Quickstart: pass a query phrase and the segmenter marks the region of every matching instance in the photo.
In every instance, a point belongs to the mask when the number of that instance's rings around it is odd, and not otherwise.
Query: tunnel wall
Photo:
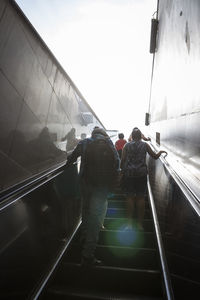
[[[190,187],[197,196],[200,197],[200,137],[199,133],[200,121],[200,101],[199,86],[200,66],[200,2],[197,0],[186,1],[164,0],[160,0],[158,7],[158,18],[159,22],[157,36],[157,45],[154,57],[153,73],[150,104],[149,108],[150,116],[150,124],[147,128],[149,134],[157,147],[161,146],[166,148],[169,153],[167,159],[174,167],[179,174]],[[160,142],[156,137],[156,132],[160,137]]]
[[[198,79],[200,75],[200,2],[196,0],[187,1],[165,0],[158,0],[158,21],[157,44],[153,62],[151,93],[149,105],[150,123],[146,129],[151,138],[152,145],[158,150],[164,149],[169,153],[165,161],[179,177],[184,187],[191,190],[191,195],[195,196],[197,207],[200,200],[200,137],[199,133],[200,121],[200,99]],[[199,268],[200,264],[199,233],[200,219],[181,189],[160,160],[155,160],[148,157],[148,164],[149,176],[155,202],[171,280],[175,299],[195,299],[200,290]]]
[[[161,161],[148,158],[148,165],[150,182],[156,207],[157,214],[161,231],[164,248],[165,253],[174,295],[176,300],[189,299],[195,299],[200,290],[200,278],[199,274],[200,262],[200,237],[199,233],[200,223],[200,218],[194,210],[187,198],[184,194],[171,175],[163,165]]]
[[[95,114],[64,70],[48,48],[44,42],[14,1],[1,0],[0,5],[0,120],[0,162],[1,166],[0,175],[0,192],[8,188],[44,171],[54,167],[61,163],[66,161],[66,144],[71,142],[66,138],[66,134],[74,127],[76,142],[67,149],[71,151],[81,137],[82,132],[89,136],[94,126],[103,126]]]

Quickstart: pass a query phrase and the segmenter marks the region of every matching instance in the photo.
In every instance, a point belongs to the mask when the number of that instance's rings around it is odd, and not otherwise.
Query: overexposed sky
[[[135,125],[139,127],[144,125],[145,113],[147,111],[149,98],[152,56],[149,52],[151,20],[153,14],[156,10],[157,0],[15,0],[68,74],[107,129],[117,129],[127,135]]]

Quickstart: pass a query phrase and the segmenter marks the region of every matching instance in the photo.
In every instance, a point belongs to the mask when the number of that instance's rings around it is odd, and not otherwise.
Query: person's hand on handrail
[[[162,150],[158,152],[161,154],[159,155],[164,154],[166,154],[162,156],[165,158],[168,154],[166,151]]]

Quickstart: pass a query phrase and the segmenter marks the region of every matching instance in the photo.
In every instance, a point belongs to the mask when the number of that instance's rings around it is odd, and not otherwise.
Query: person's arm
[[[81,157],[82,151],[82,149],[83,145],[81,140],[71,154],[67,157],[67,161],[65,167],[67,167],[71,165],[75,162],[76,162],[77,159],[80,155]]]
[[[158,159],[162,153],[165,153],[167,156],[167,152],[163,150],[161,150],[158,152],[157,153],[152,150],[149,144],[146,144],[147,148],[147,151],[149,155],[155,159]]]
[[[151,138],[148,137],[148,138],[143,135],[145,134],[141,134],[141,138],[145,141],[151,141]]]
[[[132,140],[132,135],[131,133],[128,139],[128,142],[131,142]]]
[[[107,140],[112,150],[114,155],[115,165],[116,169],[119,170],[120,164],[120,160],[119,155],[113,143],[109,137]]]
[[[122,150],[122,155],[121,160],[120,169],[123,169],[126,155],[127,149],[126,144],[125,144]]]
[[[61,141],[65,141],[67,139],[67,135],[65,135],[62,139],[61,137]]]

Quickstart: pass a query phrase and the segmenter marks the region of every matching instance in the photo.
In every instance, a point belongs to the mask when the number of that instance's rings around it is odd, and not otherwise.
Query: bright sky
[[[149,98],[152,56],[149,52],[151,20],[153,14],[156,10],[157,0],[15,0],[19,5],[47,45],[76,85],[87,101],[107,129],[116,129],[128,135],[132,128],[136,126],[144,126],[145,112],[147,112]]]

